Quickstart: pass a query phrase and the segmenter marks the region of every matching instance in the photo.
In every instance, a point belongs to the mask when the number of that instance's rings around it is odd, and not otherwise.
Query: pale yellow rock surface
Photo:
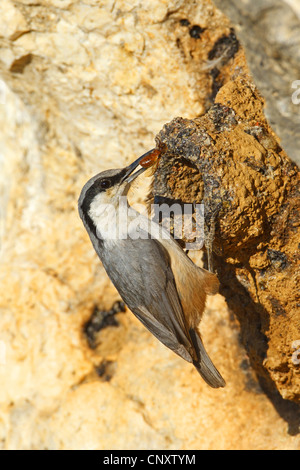
[[[299,448],[299,437],[287,434],[288,426],[259,388],[249,369],[240,369],[240,362],[247,364],[247,359],[238,339],[238,327],[228,312],[223,299],[219,296],[210,299],[202,330],[208,350],[228,383],[225,389],[213,390],[203,383],[194,369],[160,344],[128,311],[117,315],[120,326],[103,329],[99,334],[99,347],[91,351],[81,329],[96,306],[109,309],[119,296],[111,285],[90,243],[77,213],[77,199],[83,185],[90,176],[104,169],[122,166],[153,146],[153,139],[164,123],[176,116],[191,118],[204,111],[203,100],[205,94],[178,48],[168,19],[192,18],[194,24],[214,25],[217,38],[229,22],[208,2],[188,2],[181,0],[122,1],[66,0],[2,0],[0,8],[0,208],[1,249],[0,272],[1,291],[0,306],[0,444],[2,449],[292,449]],[[106,360],[111,368],[109,380],[98,376],[94,368]]]

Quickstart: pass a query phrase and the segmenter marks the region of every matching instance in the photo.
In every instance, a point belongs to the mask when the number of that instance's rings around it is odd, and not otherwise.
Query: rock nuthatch
[[[187,361],[193,364],[205,381],[213,388],[224,387],[225,381],[214,366],[205,349],[198,329],[198,325],[205,307],[206,295],[213,295],[218,292],[219,283],[215,274],[196,266],[172,237],[164,238],[151,238],[149,233],[141,237],[131,237],[129,231],[130,223],[119,226],[124,212],[130,208],[130,222],[134,217],[140,217],[139,213],[129,206],[127,196],[131,182],[147,168],[141,168],[134,173],[139,164],[151,151],[124,169],[109,170],[99,173],[88,181],[83,188],[78,203],[80,216],[96,251],[108,275],[128,307],[152,334],[166,346]],[[120,204],[120,196],[126,196],[126,204]],[[115,236],[117,227],[118,231],[123,236]],[[112,207],[117,217],[113,217]]]

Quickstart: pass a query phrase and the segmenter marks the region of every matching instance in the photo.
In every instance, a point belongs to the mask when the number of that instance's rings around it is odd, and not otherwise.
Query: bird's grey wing
[[[108,249],[104,249],[100,257],[109,276],[125,302],[129,308],[154,336],[188,362],[192,362],[191,352],[193,348],[185,323],[184,316],[171,267],[168,253],[158,240],[151,239],[119,240],[117,244],[112,244]]]
[[[131,310],[135,315],[154,336],[162,343],[181,357],[187,361],[192,363],[193,359],[184,345],[180,343],[174,332],[167,328],[158,321],[150,314],[146,307],[141,307],[139,308],[132,308]]]

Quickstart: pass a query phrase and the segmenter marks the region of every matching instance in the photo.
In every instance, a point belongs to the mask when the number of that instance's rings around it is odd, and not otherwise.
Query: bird
[[[219,287],[217,275],[197,266],[184,251],[174,238],[163,236],[160,228],[156,225],[156,236],[150,233],[149,220],[130,206],[127,197],[132,182],[148,168],[144,167],[137,169],[151,151],[149,151],[124,168],[105,170],[89,179],[82,189],[78,201],[78,211],[92,244],[110,279],[129,309],[158,340],[186,361],[192,364],[207,384],[213,388],[225,387],[225,381],[214,365],[206,350],[198,327],[205,307],[206,296],[217,294]],[[139,220],[138,228],[135,222]]]

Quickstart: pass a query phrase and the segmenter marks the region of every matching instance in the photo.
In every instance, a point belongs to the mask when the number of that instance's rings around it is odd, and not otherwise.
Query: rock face
[[[300,272],[297,252],[299,239],[298,218],[300,208],[298,170],[281,149],[263,116],[259,112],[261,101],[251,86],[251,82],[244,77],[223,86],[216,98],[216,102],[204,116],[192,120],[176,118],[166,125],[157,137],[158,146],[165,149],[160,161],[153,190],[156,197],[172,199],[189,205],[195,201],[194,194],[199,194],[205,206],[205,220],[207,227],[207,239],[213,230],[214,263],[221,283],[221,291],[241,322],[241,336],[254,368],[272,390],[274,386],[285,399],[300,401],[300,372],[294,352],[300,329],[298,285]],[[248,95],[247,102],[259,105],[243,117],[243,106],[238,106],[244,95]]]
[[[237,27],[238,35],[246,52],[247,61],[254,78],[256,84],[266,100],[265,113],[273,128],[280,138],[283,147],[291,159],[300,164],[299,154],[300,136],[299,132],[300,118],[299,108],[300,104],[300,80],[300,4],[298,0],[264,0],[253,2],[246,0],[229,0],[225,2],[221,0],[216,0],[215,4],[230,18]]]
[[[196,371],[161,345],[144,328],[129,311],[116,313],[97,330],[99,322],[94,322],[94,333],[87,329],[87,322],[106,311],[119,299],[94,252],[77,214],[77,199],[82,186],[90,176],[104,169],[122,166],[153,146],[154,137],[165,123],[177,116],[192,119],[206,112],[232,73],[232,65],[247,71],[244,55],[230,21],[209,2],[151,0],[142,2],[107,1],[51,0],[2,0],[0,7],[0,112],[1,166],[0,183],[1,299],[0,303],[1,447],[5,449],[292,449],[299,448],[299,421],[294,406],[285,401],[270,401],[260,388],[240,340],[239,325],[228,311],[224,299],[219,295],[210,299],[202,328],[208,350],[227,382],[225,390],[213,391],[200,380]]]

